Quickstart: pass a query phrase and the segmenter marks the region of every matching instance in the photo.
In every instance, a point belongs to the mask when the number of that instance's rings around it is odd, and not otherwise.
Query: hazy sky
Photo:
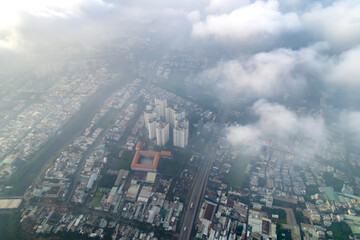
[[[341,105],[335,110],[339,113],[332,121],[346,131],[353,133],[360,139],[360,110],[358,93],[360,89],[360,0],[325,0],[321,1],[299,0],[221,0],[177,1],[157,0],[151,1],[55,0],[14,0],[0,2],[0,61],[12,63],[6,59],[19,59],[32,61],[41,58],[51,58],[52,53],[67,47],[79,47],[85,51],[101,47],[121,37],[152,31],[168,39],[171,47],[188,47],[220,49],[232,52],[231,56],[225,54],[217,63],[200,73],[196,79],[220,92],[219,96],[246,96],[254,103],[248,107],[259,120],[249,125],[241,125],[228,129],[228,138],[235,145],[250,144],[256,149],[263,144],[259,140],[270,135],[282,142],[297,136],[319,143],[326,141],[328,130],[327,120],[320,115],[313,115],[300,116],[282,101],[284,95],[307,98],[309,90],[320,85],[318,94],[322,93]]]

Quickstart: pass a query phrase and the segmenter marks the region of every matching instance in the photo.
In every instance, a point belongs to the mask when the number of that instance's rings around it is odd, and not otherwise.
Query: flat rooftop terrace
[[[22,202],[22,199],[0,199],[0,210],[11,209],[15,209],[19,207]]]
[[[133,170],[156,171],[158,164],[160,156],[166,157],[170,157],[171,156],[171,152],[165,151],[158,152],[154,151],[149,151],[137,150],[134,156],[133,160],[131,164],[131,169]]]

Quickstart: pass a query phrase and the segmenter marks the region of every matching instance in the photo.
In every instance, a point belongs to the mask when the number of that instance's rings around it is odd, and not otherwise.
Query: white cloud
[[[360,87],[360,70],[359,66],[360,60],[360,45],[349,50],[344,52],[338,56],[333,57],[333,61],[329,63],[329,71],[327,72],[326,79],[333,83],[347,87],[353,88],[354,87]]]
[[[208,6],[206,7],[206,11],[208,12],[225,13],[233,10],[241,6],[244,6],[250,4],[250,0],[210,0],[210,2]]]
[[[216,67],[209,69],[202,73],[200,79],[206,83],[215,86],[218,90],[218,92],[225,91],[225,95],[234,94],[241,94],[250,97],[271,97],[286,93],[300,93],[307,84],[307,78],[320,72],[324,67],[324,61],[318,53],[327,48],[327,45],[323,43],[318,43],[309,47],[294,51],[290,49],[278,49],[268,52],[262,52],[235,60],[219,62]]]
[[[74,16],[78,16],[82,14],[84,10],[87,6],[102,7],[110,7],[111,4],[106,3],[101,0],[54,0],[50,1],[44,0],[34,0],[30,1],[22,0],[15,0],[11,1],[7,1],[1,4],[0,12],[1,16],[0,18],[1,22],[7,22],[7,26],[15,24],[20,16],[20,15],[25,13],[30,15],[48,18],[51,17],[60,18],[64,18]]]
[[[345,136],[350,143],[351,144],[356,147],[360,144],[360,111],[359,111],[342,110],[339,115],[339,120],[337,123],[338,130]]]
[[[20,47],[24,45],[24,40],[20,37],[18,32],[15,29],[11,28],[9,29],[5,29],[1,30],[0,28],[0,50],[1,48],[6,49],[10,49],[15,50],[13,49],[21,50]]]
[[[262,134],[261,132],[256,126],[252,125],[248,125],[244,126],[240,125],[235,125],[237,126],[230,126],[227,130],[227,140],[234,146],[238,146],[246,150],[245,153],[255,154],[259,152],[261,148],[262,144]]]
[[[360,138],[360,112],[356,111],[345,111],[345,110],[341,112],[340,117],[340,127],[346,132],[352,134],[358,138],[359,140]]]
[[[302,149],[303,151],[308,153],[312,152],[317,144],[320,144],[325,142],[327,138],[327,130],[323,118],[319,116],[314,117],[309,115],[300,116],[281,105],[270,103],[263,99],[261,99],[254,104],[251,109],[254,114],[260,118],[254,124],[244,125],[239,125],[228,128],[227,135],[227,139],[235,146],[244,147],[244,149],[250,153],[256,154],[265,144],[266,139],[270,138],[275,139],[277,146],[289,146],[295,138],[300,139],[304,145]]]
[[[184,9],[180,8],[181,9],[175,8],[166,8],[165,10],[164,8],[164,13],[165,15],[174,16],[185,16],[187,13]]]
[[[312,0],[278,0],[280,4],[280,8],[283,10],[290,10],[299,13],[303,12],[310,8],[315,4],[317,3],[316,1]],[[325,6],[330,5],[328,4],[332,2],[335,0],[321,0],[321,3]]]
[[[320,117],[305,116],[301,117],[298,116],[293,112],[287,109],[283,106],[278,104],[273,104],[261,99],[254,104],[252,108],[255,114],[259,116],[259,120],[256,125],[261,131],[265,136],[274,136],[279,139],[286,140],[293,136],[302,137],[318,141],[324,140],[325,125],[323,119]]]
[[[191,22],[198,22],[200,18],[200,14],[199,11],[195,10],[196,11],[193,11],[187,14],[187,19]]]
[[[347,93],[347,97],[357,96],[360,88],[360,70],[359,66],[360,58],[360,45],[338,54],[334,54],[328,43],[320,42],[313,45],[297,50],[286,49],[282,48],[273,50],[269,52],[261,52],[253,55],[243,56],[233,60],[225,61],[219,61],[216,66],[204,71],[199,78],[200,83],[206,84],[213,87],[221,99],[226,100],[235,96],[240,95],[248,99],[281,97],[288,94],[297,96],[306,95],[306,90],[313,84],[325,86],[324,91],[331,89],[334,91],[343,91]]]
[[[292,31],[297,30],[300,26],[300,22],[297,14],[293,12],[284,14],[279,11],[279,5],[276,0],[262,1],[259,0],[249,5],[235,9],[231,13],[218,15],[208,15],[205,21],[201,21],[194,24],[192,34],[197,37],[213,37],[217,39],[228,40],[239,40],[241,41],[261,39],[271,36],[277,35],[285,31]]]
[[[307,29],[315,36],[321,40],[328,41],[333,45],[342,48],[348,48],[353,46],[359,44],[360,40],[360,1],[356,0],[342,0],[333,2],[330,6],[324,6],[319,3],[306,13],[302,15],[302,20]]]
[[[42,0],[27,1],[21,0],[16,0],[12,1],[8,1],[0,3],[0,48],[2,48],[17,51],[27,48],[24,44],[29,42],[25,39],[21,28],[25,24],[27,24],[26,20],[30,18],[44,18],[43,21],[58,19],[78,18],[81,17],[88,8],[105,9],[109,9],[112,5],[104,2],[101,0],[54,0],[50,1]]]
[[[282,5],[289,6],[293,6],[293,7],[297,6],[301,4],[301,2],[307,2],[303,0],[279,0],[280,4]]]

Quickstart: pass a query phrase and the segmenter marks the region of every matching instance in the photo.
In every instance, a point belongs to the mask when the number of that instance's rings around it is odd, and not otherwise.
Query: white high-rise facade
[[[175,127],[179,125],[181,125],[181,127],[189,129],[189,121],[187,119],[183,118],[181,119],[175,119],[174,124]]]
[[[182,120],[180,119],[185,119],[185,111],[182,109],[176,109],[175,111],[174,109],[173,118],[173,125],[176,126],[177,126],[177,121]]]
[[[157,122],[156,133],[156,139],[157,145],[162,146],[163,146],[168,142],[170,135],[169,127],[169,123],[159,121]]]
[[[157,114],[151,110],[145,110],[144,115],[144,121],[147,128],[150,128],[148,127],[149,121],[149,120],[155,117],[156,117]]]
[[[173,124],[173,108],[169,107],[167,107],[165,111],[165,118],[166,122],[171,123],[169,124]]]
[[[173,145],[176,146],[184,148],[187,146],[188,142],[189,124],[188,120],[184,119],[180,119],[182,120],[177,120],[177,125],[174,127],[173,132]]]
[[[188,145],[189,125],[189,121],[185,117],[185,110],[182,108],[176,105],[172,107],[168,107],[166,99],[155,98],[155,105],[147,105],[144,114],[144,120],[146,127],[148,131],[149,138],[152,140],[156,140],[156,144],[160,146],[164,146],[169,140],[170,136],[170,126],[172,127],[173,135],[173,145],[184,148]]]
[[[167,106],[167,100],[165,99],[159,99],[155,98],[155,110],[159,117],[165,118],[166,117],[165,114]]]
[[[166,121],[170,123],[171,125],[176,126],[176,120],[179,120],[185,118],[185,110],[176,106],[172,107],[167,107],[166,110],[165,118],[166,116]]]
[[[156,134],[157,122],[157,118],[155,117],[151,119],[148,122],[148,129],[149,137],[150,139],[154,139],[158,136]]]
[[[179,120],[185,118],[185,113],[184,109],[180,108],[178,110],[177,108],[174,112],[174,121],[177,120]],[[175,126],[175,121],[174,124]]]

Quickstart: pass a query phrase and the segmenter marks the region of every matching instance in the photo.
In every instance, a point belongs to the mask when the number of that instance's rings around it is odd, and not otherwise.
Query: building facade
[[[168,142],[170,135],[169,127],[169,123],[164,122],[160,121],[157,122],[156,133],[156,139],[157,145],[162,146],[163,146]]]

